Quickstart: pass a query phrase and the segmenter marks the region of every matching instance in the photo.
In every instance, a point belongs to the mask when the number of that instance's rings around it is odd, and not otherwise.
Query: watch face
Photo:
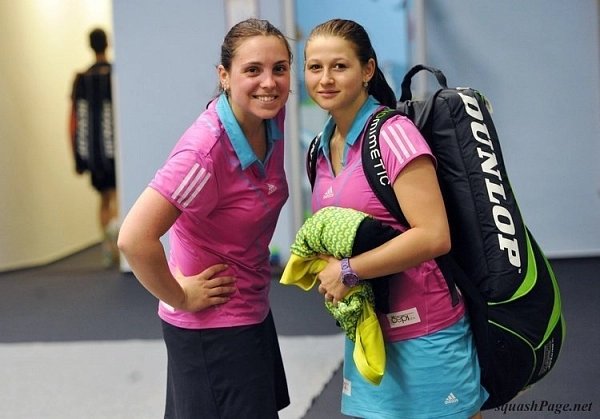
[[[348,287],[352,287],[358,284],[359,280],[358,276],[355,274],[351,272],[352,273],[347,273],[343,274],[342,279],[342,283]]]

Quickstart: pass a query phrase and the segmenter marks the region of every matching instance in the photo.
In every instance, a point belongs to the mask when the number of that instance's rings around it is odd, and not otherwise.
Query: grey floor
[[[0,343],[64,342],[98,340],[160,339],[160,327],[156,314],[156,301],[139,284],[132,275],[101,268],[98,247],[93,247],[61,261],[39,268],[0,273]],[[556,367],[544,380],[514,401],[509,408],[515,410],[536,407],[536,412],[492,411],[483,412],[486,418],[515,417],[527,417],[593,418],[600,417],[600,258],[554,260],[553,265],[561,287],[564,314],[567,322],[567,338]],[[304,293],[293,287],[281,286],[274,281],[271,294],[272,306],[279,334],[287,336],[314,335],[331,335],[340,332],[323,308],[321,298],[316,292]],[[305,419],[331,419],[344,418],[339,412],[340,393],[342,377],[338,369],[307,413]],[[575,413],[564,411],[575,406],[589,407],[589,411]]]

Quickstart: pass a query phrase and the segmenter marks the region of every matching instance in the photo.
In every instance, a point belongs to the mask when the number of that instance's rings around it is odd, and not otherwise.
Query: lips
[[[319,91],[318,93],[321,97],[328,98],[332,97],[339,93],[338,91],[330,90],[326,90],[324,91]]]

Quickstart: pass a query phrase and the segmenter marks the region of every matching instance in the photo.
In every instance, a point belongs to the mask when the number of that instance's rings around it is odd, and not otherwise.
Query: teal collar
[[[216,107],[217,114],[223,125],[235,152],[240,162],[243,171],[253,164],[257,162],[262,163],[255,154],[250,145],[237,120],[234,115],[226,95],[222,93],[217,102]],[[283,135],[276,123],[275,119],[265,120],[267,141],[267,155],[264,157],[266,162],[271,153],[273,143],[283,139]]]

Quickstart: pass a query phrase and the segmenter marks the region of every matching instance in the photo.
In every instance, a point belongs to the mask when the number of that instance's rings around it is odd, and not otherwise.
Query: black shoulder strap
[[[386,108],[374,114],[367,125],[367,130],[364,134],[364,138],[362,148],[362,160],[365,176],[371,188],[380,201],[389,212],[399,221],[403,224],[408,226],[408,222],[402,212],[388,176],[381,154],[379,142],[379,133],[385,121],[396,115],[404,115],[398,110]]]
[[[309,146],[306,159],[306,170],[310,185],[312,190],[314,186],[316,175],[316,166],[318,154],[318,146],[321,138],[321,134],[314,137]]]

